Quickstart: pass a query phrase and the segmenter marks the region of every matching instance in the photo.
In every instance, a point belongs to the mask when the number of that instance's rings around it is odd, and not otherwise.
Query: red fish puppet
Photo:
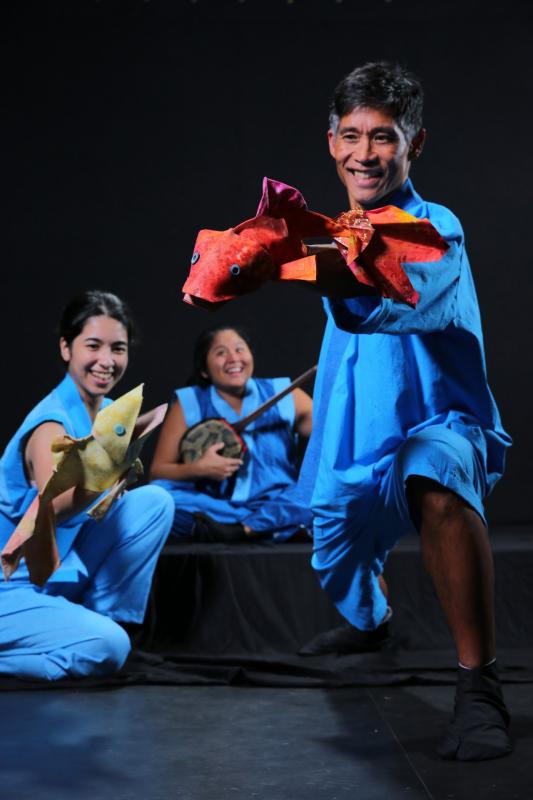
[[[267,281],[302,281],[316,286],[322,293],[345,297],[357,295],[358,283],[374,288],[382,295],[414,307],[419,298],[401,263],[438,261],[449,247],[427,219],[419,219],[392,205],[366,211],[361,206],[341,214],[335,219],[310,210],[298,189],[264,177],[262,197],[255,217],[225,231],[200,230],[194,248],[189,275],[182,289],[185,302],[213,309],[225,302],[256,290]],[[341,264],[325,273],[315,255],[310,255],[303,240],[326,236],[333,240],[345,260],[348,270]]]

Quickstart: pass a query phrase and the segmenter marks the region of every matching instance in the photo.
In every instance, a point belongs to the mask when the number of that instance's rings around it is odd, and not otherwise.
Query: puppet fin
[[[366,213],[378,230],[381,237],[387,242],[387,246],[396,251],[401,262],[405,263],[416,262],[430,262],[439,260],[448,249],[448,244],[427,218],[420,219],[394,206],[386,206]]]
[[[242,223],[233,229],[236,234],[252,239],[260,245],[267,248],[273,244],[284,240],[288,235],[288,230],[286,222],[283,218],[276,218],[264,215],[249,219]]]
[[[106,495],[102,498],[87,512],[89,516],[97,521],[101,521],[104,517],[112,505],[128,487],[136,482],[143,473],[143,465],[137,458],[124,477],[114,485]]]
[[[317,279],[317,270],[316,257],[311,255],[280,265],[277,280],[288,281],[293,281],[297,280],[304,281],[311,283],[315,283]]]
[[[145,413],[138,418],[134,430],[133,436],[126,455],[126,460],[130,463],[138,458],[146,440],[157,427],[163,422],[168,408],[168,404],[163,404]]]
[[[307,205],[301,193],[296,189],[284,183],[265,177],[264,176],[262,188],[262,196],[256,214],[258,216],[266,214],[275,217],[283,217],[288,209],[292,210],[296,208],[307,210]]]

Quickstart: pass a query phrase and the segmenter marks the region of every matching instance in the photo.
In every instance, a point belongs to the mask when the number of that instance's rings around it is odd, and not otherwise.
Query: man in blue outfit
[[[421,199],[409,179],[410,166],[422,151],[426,132],[422,126],[422,89],[417,78],[399,66],[374,62],[355,69],[338,84],[331,107],[329,147],[352,208],[374,209],[391,203],[419,218],[428,218],[450,246],[440,262],[404,266],[420,298],[416,309],[361,289],[361,295],[348,299],[326,298],[325,305],[328,318],[315,390],[315,424],[302,479],[311,484],[315,545],[313,564],[324,587],[348,622],[319,636],[302,649],[302,654],[356,651],[384,640],[389,612],[381,575],[387,554],[401,536],[416,529],[420,535],[423,560],[431,576],[457,648],[459,664],[455,716],[438,751],[445,758],[465,760],[492,758],[511,752],[508,719],[496,671],[493,599],[493,566],[482,501],[503,472],[505,451],[511,442],[503,428],[487,382],[479,311],[460,223],[448,209]],[[318,258],[340,259],[336,251],[323,249]]]

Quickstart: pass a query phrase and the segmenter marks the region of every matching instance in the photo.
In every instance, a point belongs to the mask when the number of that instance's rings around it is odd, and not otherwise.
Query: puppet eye
[[[239,265],[235,263],[230,266],[229,269],[230,274],[234,276],[238,276],[240,274],[241,270],[240,266]]]
[[[192,256],[191,261],[191,265],[193,265],[197,263],[199,261],[200,257],[200,253],[197,251],[195,251]]]
[[[126,431],[125,427],[121,424],[115,424],[114,429],[115,433],[119,436],[121,436],[125,435]]]

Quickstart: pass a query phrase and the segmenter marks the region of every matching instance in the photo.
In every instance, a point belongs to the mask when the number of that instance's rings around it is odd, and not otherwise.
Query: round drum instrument
[[[246,452],[247,448],[244,440],[230,423],[223,418],[208,418],[187,429],[181,440],[179,452],[180,461],[184,463],[190,463],[199,459],[211,445],[222,442],[224,446],[217,454],[227,458],[239,458]]]
[[[190,463],[199,459],[211,445],[221,442],[225,443],[219,454],[228,458],[239,458],[247,452],[247,446],[240,434],[247,426],[297,387],[315,374],[317,367],[315,365],[297,378],[286,388],[265,402],[250,414],[233,425],[223,418],[208,418],[187,429],[182,437],[179,448],[179,461],[183,463]]]

